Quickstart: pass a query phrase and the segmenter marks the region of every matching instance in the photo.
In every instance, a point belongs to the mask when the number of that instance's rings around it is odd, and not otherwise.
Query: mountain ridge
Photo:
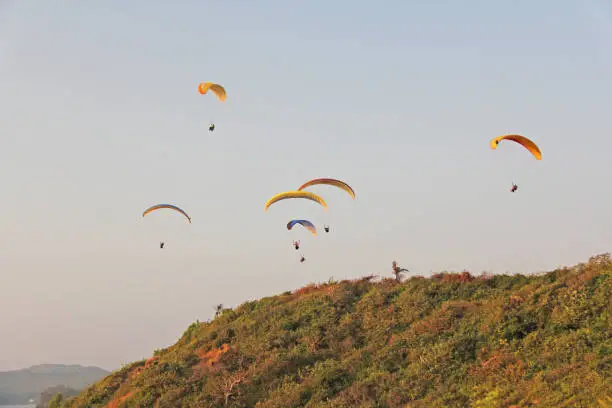
[[[233,309],[221,309],[212,321],[192,323],[174,345],[155,352],[151,358],[128,364],[84,390],[80,395],[57,403],[56,407],[255,407],[259,408],[322,407],[517,407],[609,406],[612,402],[610,374],[612,366],[612,333],[610,326],[612,287],[612,261],[608,253],[589,258],[588,262],[532,275],[488,275],[474,276],[467,271],[457,273],[441,272],[427,278],[415,277],[401,281],[389,278],[374,282],[372,277],[308,285],[295,291],[246,302]]]

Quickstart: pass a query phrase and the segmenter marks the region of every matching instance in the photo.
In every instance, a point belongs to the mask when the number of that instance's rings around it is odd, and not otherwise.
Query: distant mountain
[[[63,386],[75,389],[81,389],[105,377],[109,372],[98,367],[85,367],[76,365],[42,364],[19,370],[0,372],[0,405],[19,404],[27,403],[29,399],[38,399],[41,393],[50,387]]]

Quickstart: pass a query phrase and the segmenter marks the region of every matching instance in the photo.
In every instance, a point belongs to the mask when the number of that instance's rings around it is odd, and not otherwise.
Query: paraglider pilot
[[[325,225],[324,228],[325,232],[328,233],[330,229],[329,225]]]
[[[510,191],[513,192],[517,191],[518,187],[516,184],[512,183],[512,187],[511,187]]]
[[[299,249],[300,241],[293,241],[293,244],[296,250],[298,250]]]
[[[160,248],[163,249],[164,247],[165,242],[164,244],[164,242],[160,242]]]
[[[301,257],[300,261],[302,264],[305,260],[305,258],[302,254]]]
[[[211,132],[215,130],[215,125],[211,123],[209,126],[209,129],[207,129]]]

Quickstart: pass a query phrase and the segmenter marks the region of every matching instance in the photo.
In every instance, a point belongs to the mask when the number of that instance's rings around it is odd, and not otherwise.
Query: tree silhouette
[[[219,304],[215,306],[215,317],[218,317],[223,311],[223,304]]]
[[[393,261],[392,264],[392,272],[395,276],[397,282],[401,281],[403,271],[404,272],[410,272],[408,269],[399,267],[396,261]]]

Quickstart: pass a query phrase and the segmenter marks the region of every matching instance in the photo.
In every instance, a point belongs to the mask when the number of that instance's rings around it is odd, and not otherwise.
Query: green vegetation
[[[76,396],[79,394],[79,390],[74,389],[63,385],[58,385],[60,386],[51,387],[41,393],[38,404],[37,403],[36,408],[56,408],[61,407],[61,402],[65,397]]]
[[[610,378],[612,339],[610,316],[612,293],[612,262],[608,253],[591,258],[587,263],[538,275],[483,275],[476,278],[467,272],[437,274],[428,279],[415,277],[402,282],[391,279],[373,282],[371,278],[307,286],[294,292],[245,303],[233,310],[225,309],[211,322],[192,324],[174,346],[156,352],[152,358],[128,365],[85,390],[80,396],[62,401],[62,407],[251,407],[266,408],[317,407],[603,407],[612,405],[612,388]]]

